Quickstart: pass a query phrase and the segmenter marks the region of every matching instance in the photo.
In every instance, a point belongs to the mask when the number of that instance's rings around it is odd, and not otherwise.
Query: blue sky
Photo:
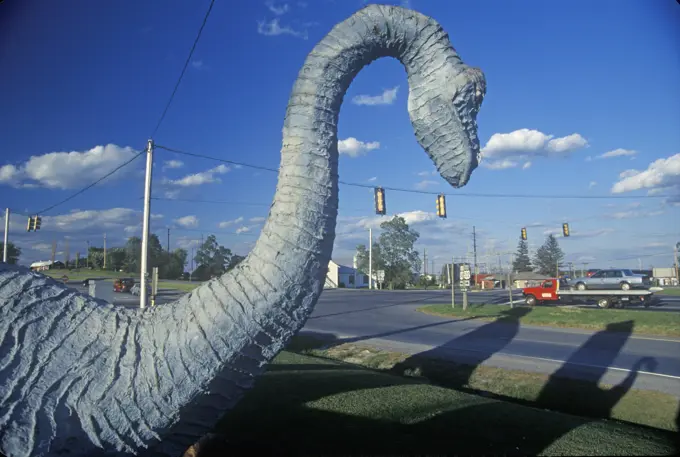
[[[417,248],[427,250],[438,271],[444,261],[465,255],[472,246],[472,226],[476,228],[480,263],[498,264],[498,253],[515,250],[521,227],[527,227],[533,251],[550,231],[560,232],[562,221],[569,221],[573,237],[559,239],[568,261],[591,266],[668,266],[672,261],[672,246],[680,240],[680,54],[680,5],[671,0],[651,2],[612,0],[559,2],[486,0],[473,2],[410,0],[407,5],[441,22],[464,61],[485,71],[488,87],[478,120],[484,160],[463,189],[452,190],[434,172],[434,167],[415,140],[406,109],[408,87],[404,70],[396,60],[382,59],[362,70],[347,92],[339,124],[341,145],[340,177],[344,181],[447,193],[448,219],[434,218],[435,195],[387,191],[388,213],[400,213],[422,234]],[[61,251],[68,237],[71,258],[84,253],[87,240],[100,246],[105,232],[108,246],[121,245],[128,236],[140,234],[144,162],[140,158],[106,181],[44,214],[42,231],[25,233],[26,215],[53,205],[127,160],[145,145],[170,95],[210,1],[22,2],[9,0],[0,6],[0,206],[13,209],[10,238],[24,249],[23,263],[49,258],[53,238]],[[366,4],[361,0],[217,1],[169,112],[154,138],[159,145],[266,167],[278,167],[283,117],[293,82],[308,52],[332,27]],[[239,254],[246,254],[256,239],[274,193],[277,174],[156,150],[152,194],[169,200],[153,200],[152,228],[166,244],[166,229],[171,228],[171,248],[195,246],[202,235],[216,234],[220,242]],[[350,264],[355,245],[368,242],[368,227],[377,228],[382,219],[374,214],[372,189],[341,186],[335,260]],[[624,199],[528,199],[512,195],[628,196]],[[188,202],[183,200],[217,200],[231,203]],[[509,195],[491,199],[470,194]]]

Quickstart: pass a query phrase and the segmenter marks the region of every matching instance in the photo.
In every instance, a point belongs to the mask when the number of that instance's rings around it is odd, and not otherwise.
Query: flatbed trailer
[[[543,281],[540,286],[523,288],[523,294],[526,304],[530,306],[540,305],[546,302],[559,302],[569,304],[577,300],[593,301],[601,308],[622,308],[629,304],[640,304],[647,308],[657,299],[654,295],[654,291],[648,290],[582,290],[560,289],[560,279],[549,279]]]

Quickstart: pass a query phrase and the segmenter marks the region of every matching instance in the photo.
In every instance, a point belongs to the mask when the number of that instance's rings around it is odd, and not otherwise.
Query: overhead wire
[[[378,187],[388,190],[398,192],[432,195],[444,195],[454,197],[500,198],[552,199],[627,199],[650,198],[670,198],[670,195],[644,195],[640,196],[620,195],[571,195],[567,194],[559,195],[543,195],[500,193],[478,193],[464,192],[448,193],[388,186],[378,186],[367,184],[338,180],[339,184],[355,187],[371,189]],[[190,152],[161,145],[155,145],[156,148],[161,149],[178,154],[213,160],[219,162],[250,168],[274,172],[278,172],[279,168],[274,168],[250,164],[245,162],[223,159],[212,156]]]
[[[182,70],[166,105],[152,133],[151,138],[154,137],[161,125],[173,101],[178,89],[196,48],[211,12],[214,4],[214,0],[211,0],[208,8],[193,44],[185,62]]]
[[[132,162],[146,152],[143,150],[141,151],[137,151],[138,153],[131,158],[115,168],[110,172],[101,177],[89,185],[81,189],[75,193],[64,199],[48,207],[34,213],[32,214],[43,214],[67,202],[98,184]]]

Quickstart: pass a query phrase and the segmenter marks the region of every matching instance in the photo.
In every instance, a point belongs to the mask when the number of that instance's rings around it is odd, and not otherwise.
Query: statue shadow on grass
[[[592,422],[592,418],[552,413],[513,402],[502,402],[480,396],[471,396],[461,393],[475,368],[509,343],[519,330],[519,318],[531,311],[527,308],[517,308],[504,313],[497,321],[483,325],[437,348],[412,357],[410,362],[421,362],[423,357],[441,358],[452,350],[474,353],[468,361],[475,364],[456,370],[456,375],[447,377],[437,373],[420,373],[444,380],[391,376],[385,373],[317,358],[311,364],[309,358],[295,354],[286,354],[270,366],[266,374],[260,378],[254,391],[246,395],[236,408],[225,416],[216,429],[221,435],[195,455],[199,457],[218,456],[239,449],[247,449],[249,453],[306,454],[329,453],[442,453],[527,455],[543,453],[568,433]],[[538,404],[553,404],[556,409],[569,410],[569,400],[580,396],[594,405],[591,416],[608,417],[612,409],[633,384],[637,371],[642,367],[653,368],[653,359],[641,358],[623,382],[608,391],[597,384],[614,360],[632,332],[633,322],[621,322],[594,334],[550,378],[539,395]],[[620,433],[640,433],[640,440],[657,440],[661,450],[671,450],[673,438],[664,432],[611,423],[610,427],[621,428]],[[570,435],[570,453],[592,453],[593,446],[598,446],[598,452],[614,453],[618,444],[613,435],[611,442],[594,443],[584,439],[581,449]],[[593,368],[577,381],[566,378],[572,375],[568,367],[594,357],[602,368]],[[402,410],[390,411],[390,398],[399,400]],[[432,382],[458,388],[452,391],[433,386]],[[339,404],[350,413],[337,413],[332,410]],[[359,404],[354,396],[369,390]],[[414,368],[407,359],[401,368]],[[331,342],[333,336],[326,334],[320,336]],[[335,340],[339,345],[347,340]]]

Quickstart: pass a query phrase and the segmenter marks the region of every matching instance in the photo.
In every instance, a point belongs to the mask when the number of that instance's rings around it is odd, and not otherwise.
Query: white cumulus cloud
[[[376,141],[370,142],[366,142],[360,141],[353,137],[348,138],[343,140],[338,141],[338,150],[340,154],[344,154],[352,157],[356,157],[366,153],[366,152],[378,149],[380,148],[380,143]]]
[[[637,151],[633,150],[619,148],[614,150],[603,153],[595,158],[604,159],[618,157],[625,157],[625,156],[629,157],[637,155]]]
[[[44,187],[56,189],[73,189],[84,185],[102,177],[133,157],[138,153],[131,148],[110,144],[103,146],[96,146],[86,151],[54,152],[30,157],[25,163],[17,165],[9,164],[0,167],[0,184],[5,184],[17,187]],[[110,180],[122,176],[134,168],[130,166],[122,169],[108,178]]]
[[[199,222],[198,218],[194,215],[186,215],[188,216],[181,217],[174,220],[175,223],[181,226],[186,228],[197,227]]]
[[[174,169],[181,168],[184,164],[182,161],[178,160],[168,160],[170,161],[165,161],[162,168],[163,170],[168,169]]]
[[[614,184],[611,189],[611,193],[623,193],[643,189],[647,189],[659,193],[664,190],[673,192],[680,193],[680,153],[666,158],[658,159],[651,163],[646,170],[642,171],[634,170],[626,170],[619,175],[619,181]]]
[[[296,30],[289,26],[281,26],[280,23],[279,18],[273,18],[270,22],[262,21],[258,21],[257,33],[266,36],[271,36],[288,35],[304,39],[305,41],[308,37],[308,33],[307,30]]]
[[[352,98],[352,103],[359,105],[366,105],[370,106],[381,105],[391,105],[396,99],[399,86],[396,86],[390,89],[385,89],[382,94],[374,96],[366,95],[357,95]]]
[[[557,137],[535,130],[525,128],[508,133],[497,133],[491,136],[487,143],[481,151],[483,159],[482,166],[492,169],[499,169],[512,168],[522,164],[530,163],[530,159],[534,157],[563,157],[574,151],[588,146],[587,140],[579,134],[575,133],[562,137]]]
[[[223,221],[218,224],[219,228],[224,228],[232,226],[241,223],[245,219],[241,216],[233,220]]]
[[[230,169],[227,165],[222,164],[206,171],[187,175],[177,180],[165,180],[164,183],[167,184],[182,187],[198,186],[209,183],[222,182],[216,175],[229,173]]]
[[[265,2],[265,4],[271,12],[277,15],[282,15],[289,11],[289,5],[286,3],[281,4],[277,4],[273,1],[269,0],[270,1]]]

